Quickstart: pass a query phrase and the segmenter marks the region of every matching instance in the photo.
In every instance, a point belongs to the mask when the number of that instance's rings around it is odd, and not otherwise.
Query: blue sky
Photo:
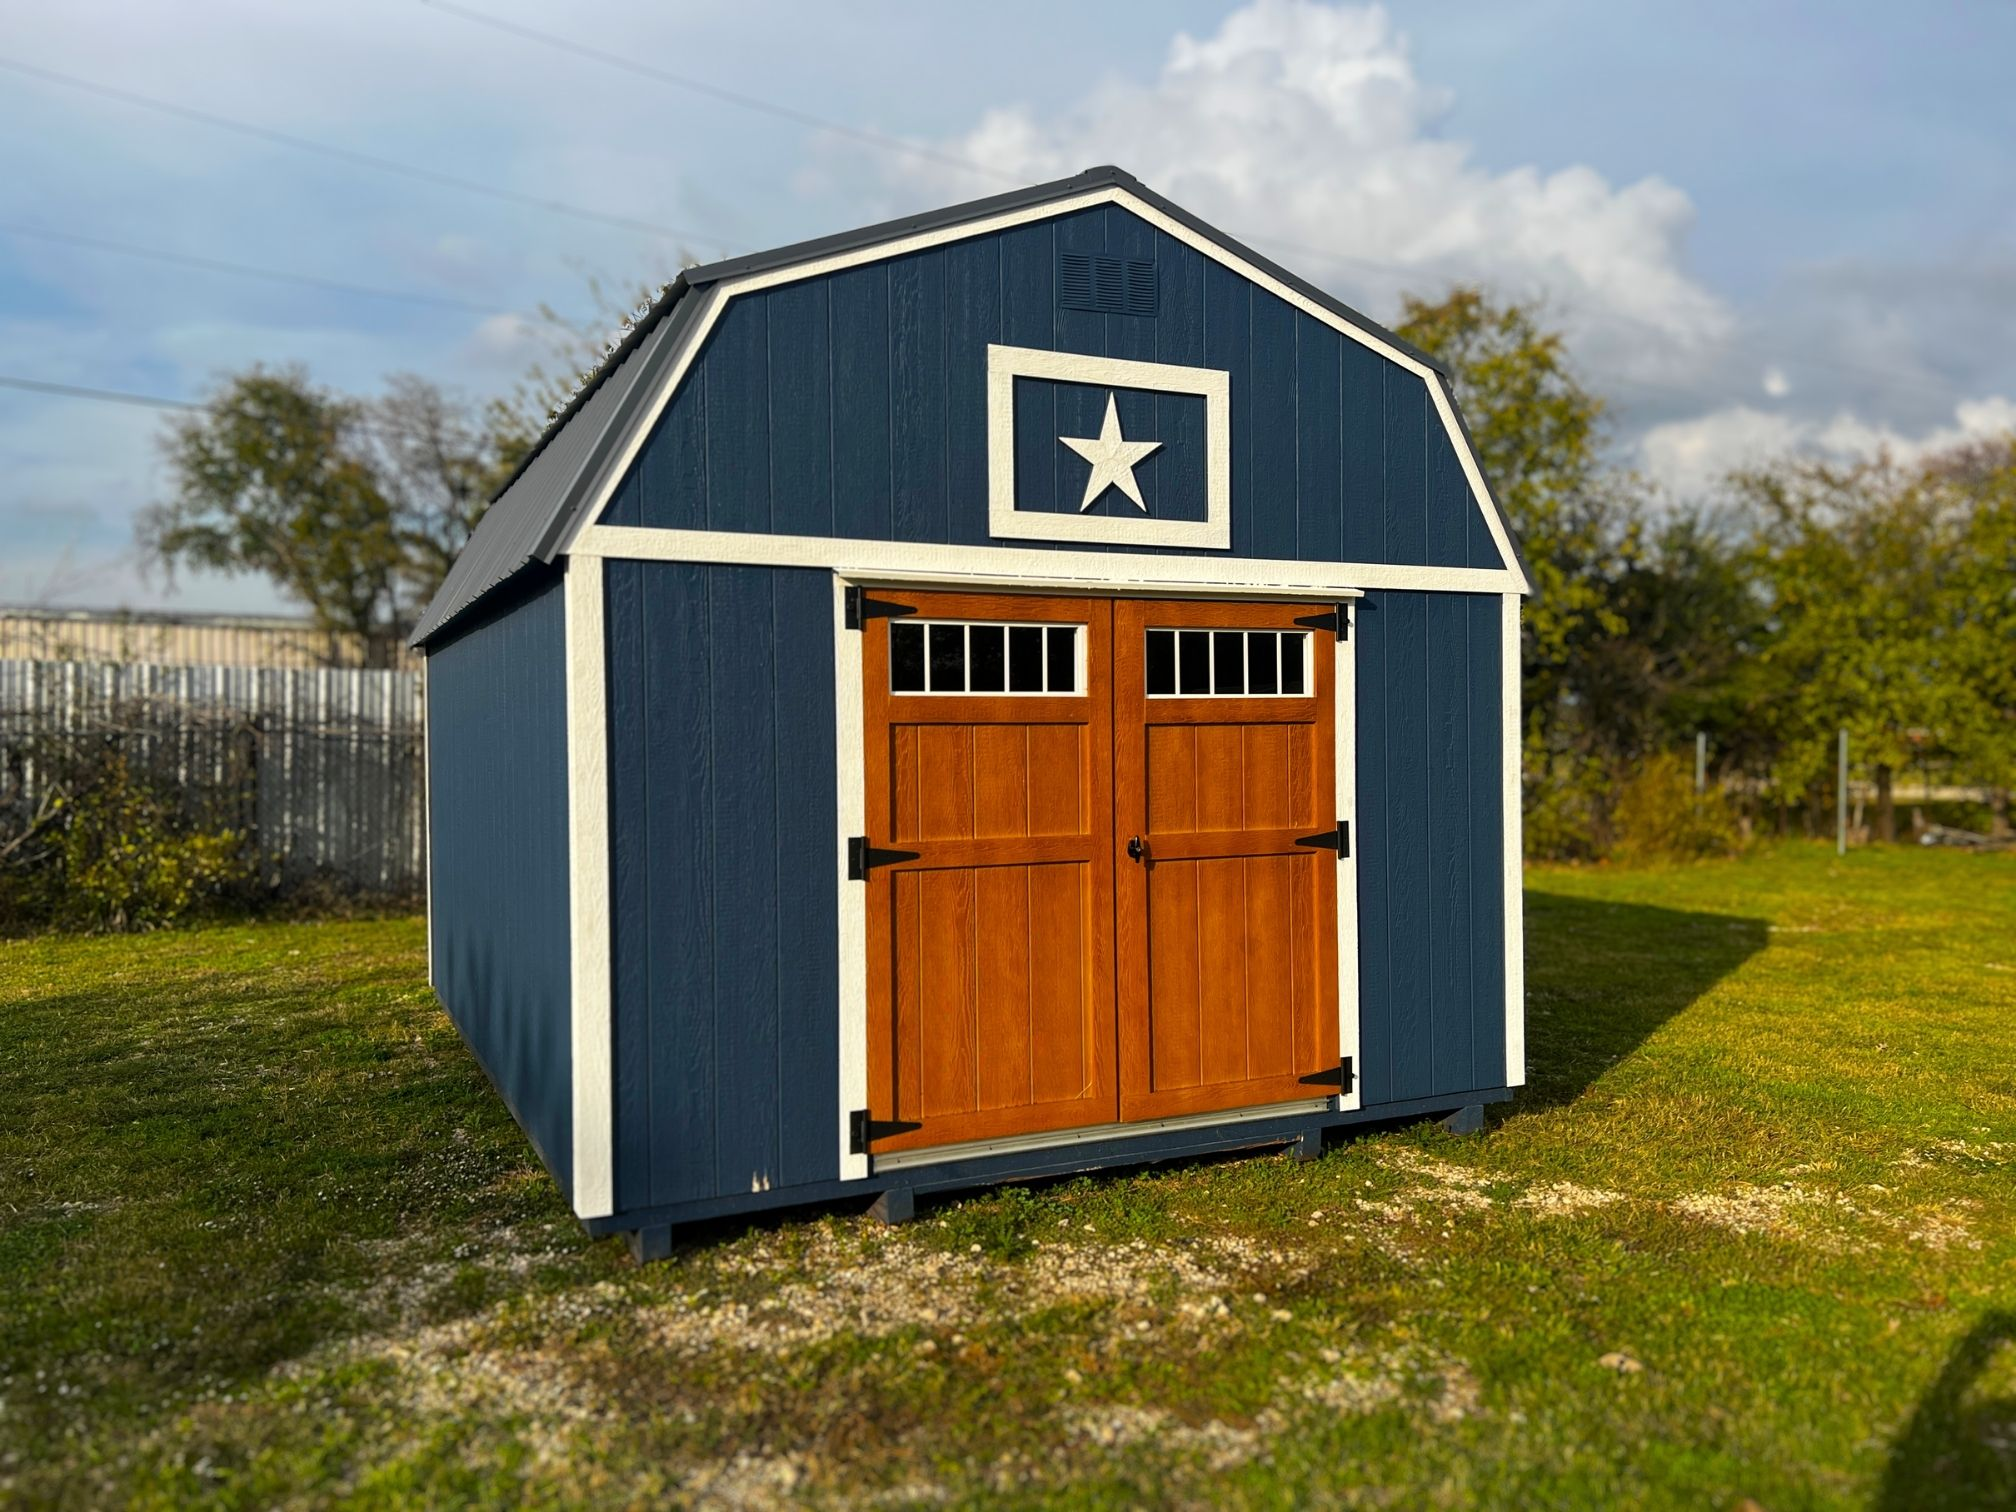
[[[1439,3],[1384,8],[1306,4],[721,5],[465,0],[469,9],[924,149],[882,148],[621,70],[415,0],[330,5],[78,3],[12,17],[0,59],[530,197],[668,229],[654,232],[433,184],[184,119],[0,67],[0,376],[187,398],[250,362],[302,362],[323,382],[367,392],[391,371],[416,370],[477,396],[507,389],[553,342],[536,309],[588,313],[591,276],[622,286],[668,277],[682,256],[749,250],[1112,160],[1383,319],[1404,290],[1436,293],[1457,277],[1543,302],[1616,412],[1617,454],[1685,501],[1721,468],[1778,450],[1909,452],[2016,425],[2016,105],[1999,75],[2016,52],[2016,6]],[[267,608],[276,601],[257,581],[148,578],[131,552],[132,515],[162,491],[157,411],[0,388],[0,601]],[[125,243],[416,295],[433,303],[315,290],[129,257],[45,234]]]

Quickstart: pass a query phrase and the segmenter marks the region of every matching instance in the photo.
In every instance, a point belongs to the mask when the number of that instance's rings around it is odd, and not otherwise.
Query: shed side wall
[[[572,1185],[571,1027],[565,634],[562,591],[557,574],[479,615],[431,649],[427,660],[433,979],[445,1008],[564,1191]]]
[[[1504,1086],[1506,1034],[1501,603],[1496,595],[1370,592],[1357,608],[1358,842],[1362,1106]]]
[[[601,517],[602,524],[987,545],[986,348],[990,343],[1219,369],[1230,372],[1232,553],[1240,557],[1486,568],[1503,565],[1423,380],[1119,207],[1108,205],[734,298]],[[1160,296],[1155,315],[1094,314],[1058,306],[1056,268],[1063,252],[1104,252],[1156,262]],[[1018,458],[1018,479],[1075,512],[1084,463],[1049,440]],[[1190,421],[1179,402],[1122,395],[1122,407],[1155,402],[1169,446],[1140,465],[1137,476],[1156,498]],[[1050,395],[1052,436],[1098,434],[1104,391]],[[1026,542],[1073,550],[1128,550],[1129,546]]]
[[[613,560],[608,565],[607,625],[611,826],[616,1208],[620,1212],[838,1177],[837,820],[831,575],[824,572]]]

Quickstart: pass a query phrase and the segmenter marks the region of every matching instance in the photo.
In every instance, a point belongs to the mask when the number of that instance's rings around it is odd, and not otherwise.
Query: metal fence
[[[52,752],[82,742],[112,743],[155,775],[223,806],[249,828],[266,884],[281,891],[317,880],[364,892],[413,896],[425,886],[423,677],[414,671],[88,663],[0,659],[0,800],[32,808],[52,780]]]

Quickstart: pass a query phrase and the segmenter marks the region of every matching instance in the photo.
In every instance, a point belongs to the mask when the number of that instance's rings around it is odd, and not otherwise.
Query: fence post
[[[1705,731],[1697,730],[1695,741],[1695,761],[1694,788],[1697,795],[1705,794],[1707,747],[1707,737]]]
[[[1847,832],[1848,792],[1848,732],[1843,726],[1838,732],[1837,765],[1837,856],[1845,856]]]

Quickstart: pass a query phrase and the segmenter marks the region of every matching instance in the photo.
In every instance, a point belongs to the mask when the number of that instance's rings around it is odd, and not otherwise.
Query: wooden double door
[[[1322,626],[1332,606],[923,593],[886,589],[864,601],[864,763],[869,833],[856,856],[867,887],[870,1149],[877,1153],[1294,1101],[1336,1090],[1338,1061],[1334,635]]]

